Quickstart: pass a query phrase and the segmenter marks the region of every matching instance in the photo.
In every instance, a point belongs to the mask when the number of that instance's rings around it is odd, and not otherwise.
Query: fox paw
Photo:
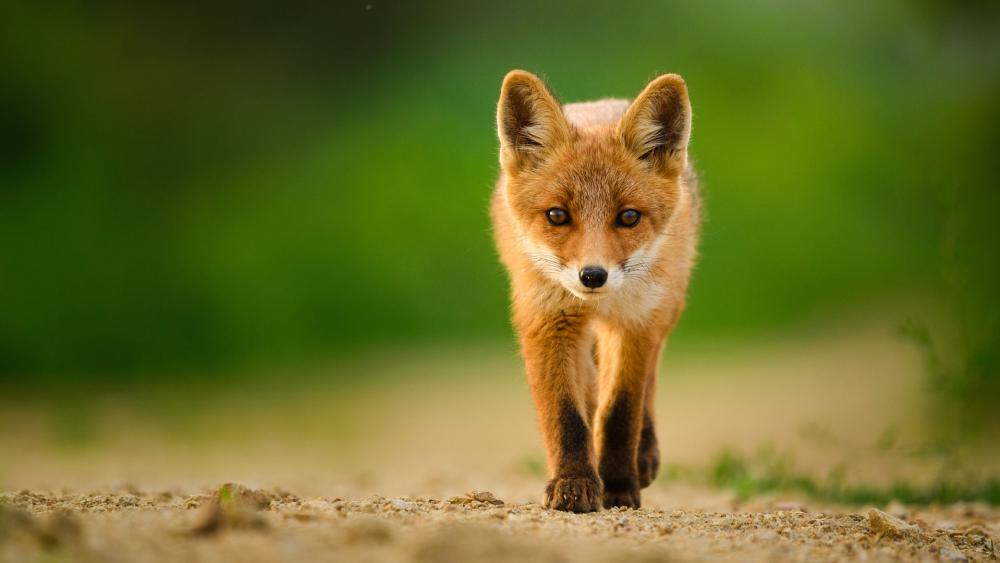
[[[640,450],[638,457],[638,468],[639,488],[647,488],[656,478],[660,463],[658,449],[655,444],[650,447]]]
[[[546,486],[544,507],[552,509],[580,513],[598,511],[600,507],[602,488],[601,483],[595,478],[588,478],[554,478]]]
[[[637,482],[614,482],[610,484],[606,484],[603,495],[603,504],[604,508],[623,507],[636,509],[641,506],[640,490]]]

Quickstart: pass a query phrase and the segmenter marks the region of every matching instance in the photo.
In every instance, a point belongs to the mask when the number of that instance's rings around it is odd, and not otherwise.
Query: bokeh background
[[[118,474],[97,462],[105,450],[134,461],[140,441],[244,451],[247,440],[266,449],[299,434],[320,450],[349,440],[377,445],[396,431],[360,421],[401,415],[453,425],[460,413],[487,412],[484,429],[508,411],[469,399],[505,388],[515,404],[527,471],[537,473],[538,451],[507,314],[506,280],[492,249],[486,204],[498,169],[494,112],[501,77],[514,67],[539,73],[563,102],[633,95],[660,72],[679,72],[689,84],[694,110],[693,154],[702,173],[708,213],[687,312],[666,356],[663,381],[671,382],[673,359],[691,391],[673,407],[719,422],[715,434],[699,437],[689,416],[660,419],[673,446],[696,462],[724,447],[771,443],[784,427],[811,444],[839,428],[835,421],[865,421],[872,443],[891,449],[903,433],[913,450],[943,452],[945,465],[982,470],[988,463],[955,461],[960,443],[990,453],[1000,405],[1000,32],[998,4],[986,1],[792,2],[429,2],[14,2],[0,7],[0,388],[8,462],[0,470],[12,487],[40,474],[30,461],[82,450],[97,480]],[[910,405],[903,423],[876,413],[897,402]],[[753,428],[766,410],[772,420],[745,441],[733,427]],[[440,443],[430,430],[408,437],[409,444]],[[759,399],[736,425],[725,413]],[[123,430],[147,428],[146,441],[121,438]],[[816,412],[834,413],[821,429],[807,421]],[[431,467],[445,458],[423,454]]]

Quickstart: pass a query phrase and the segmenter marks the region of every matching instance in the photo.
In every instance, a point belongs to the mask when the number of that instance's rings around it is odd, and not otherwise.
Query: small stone
[[[336,511],[341,507],[336,504],[322,499],[310,499],[303,501],[299,504],[299,508],[303,510],[308,510],[318,512]]]
[[[485,491],[470,491],[465,495],[469,498],[475,501],[482,502],[499,506],[505,503],[501,500],[496,498],[491,492]]]
[[[236,502],[248,508],[258,510],[262,510],[268,508],[272,500],[277,500],[281,498],[278,494],[263,490],[253,489],[237,483],[226,483],[219,487],[215,494],[216,498],[223,503]]]
[[[256,512],[266,509],[276,497],[273,493],[248,488],[238,484],[226,483],[218,488],[215,493],[204,502],[190,530],[192,535],[213,535],[225,529],[235,529],[264,528],[267,524],[266,520]]]
[[[939,550],[939,556],[941,560],[951,563],[963,563],[968,562],[968,558],[961,552],[955,549],[944,547]]]
[[[920,537],[920,531],[918,527],[893,516],[880,510],[873,508],[867,513],[869,526],[871,533],[890,538],[907,538],[912,539]]]
[[[963,529],[962,533],[968,537],[973,537],[980,536],[984,538],[989,537],[989,533],[985,529],[980,523],[974,523],[969,526]]]

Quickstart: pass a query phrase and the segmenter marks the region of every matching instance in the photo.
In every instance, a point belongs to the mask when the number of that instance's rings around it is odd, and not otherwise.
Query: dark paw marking
[[[658,473],[660,462],[659,448],[652,421],[649,415],[645,414],[640,437],[638,453],[638,470],[639,484],[640,488],[646,488],[654,481]]]
[[[555,478],[550,481],[546,488],[544,507],[552,509],[580,513],[596,511],[600,509],[602,490],[601,483],[595,478]]]
[[[640,448],[638,459],[638,470],[639,484],[640,488],[646,488],[654,481],[658,473],[660,463],[658,449],[655,444],[652,447],[644,449]]]
[[[559,417],[560,445],[563,458],[559,466],[563,470],[559,473],[580,474],[586,474],[584,470],[576,471],[571,467],[565,467],[562,463],[575,464],[579,466],[589,466],[588,450],[591,439],[591,432],[572,399],[567,397],[562,400]]]
[[[606,486],[604,491],[603,500],[603,506],[609,509],[615,507],[625,507],[635,509],[641,507],[641,498],[638,483],[616,483],[612,486]]]

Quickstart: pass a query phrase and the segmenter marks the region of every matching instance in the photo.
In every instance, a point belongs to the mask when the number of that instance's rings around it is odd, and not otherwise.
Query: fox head
[[[690,134],[691,111],[685,81],[676,74],[663,75],[650,82],[631,104],[618,99],[561,107],[540,79],[529,72],[514,70],[503,81],[497,115],[504,194],[524,253],[538,270],[584,301],[627,288],[631,280],[647,278],[667,235],[666,231],[679,197],[683,175],[687,165],[687,146]]]

